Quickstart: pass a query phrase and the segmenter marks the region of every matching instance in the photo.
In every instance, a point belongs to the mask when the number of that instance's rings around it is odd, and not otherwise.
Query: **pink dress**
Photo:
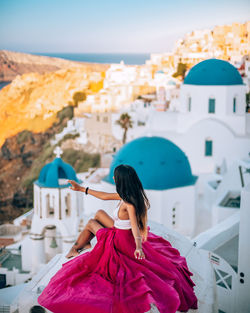
[[[184,313],[190,309],[197,309],[197,299],[193,290],[194,284],[190,277],[192,273],[188,270],[186,259],[180,255],[179,251],[171,246],[170,242],[148,231],[148,241],[142,243],[145,259],[139,260],[134,257],[134,252],[136,247],[129,220],[119,220],[118,215],[119,206],[114,213],[115,225],[111,228],[102,228],[96,232],[97,242],[92,250],[75,257],[65,263],[50,280],[48,284],[38,298],[38,303],[44,307],[55,313],[143,313],[150,310],[153,302],[161,313],[174,313],[178,310]]]

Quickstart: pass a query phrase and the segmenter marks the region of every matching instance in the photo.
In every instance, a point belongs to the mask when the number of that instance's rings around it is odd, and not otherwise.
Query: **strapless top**
[[[131,229],[131,223],[129,219],[127,220],[123,220],[119,219],[118,214],[120,206],[119,203],[118,205],[114,211],[113,213],[114,221],[114,225],[116,228],[123,229]]]

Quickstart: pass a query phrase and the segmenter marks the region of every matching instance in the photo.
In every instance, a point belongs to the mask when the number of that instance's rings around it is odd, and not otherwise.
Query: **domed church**
[[[69,179],[81,183],[82,181],[77,178],[75,171],[71,165],[64,162],[60,156],[62,152],[58,146],[55,151],[56,157],[52,162],[45,165],[41,171],[38,179],[34,183],[34,213],[31,228],[30,235],[27,241],[23,243],[22,252],[22,258],[25,258],[22,263],[26,267],[25,270],[30,270],[35,272],[39,269],[40,265],[46,263],[58,253],[66,253],[71,247],[78,235],[78,231],[80,220],[82,216],[83,207],[82,194],[74,191],[69,188],[71,185],[66,181]],[[32,253],[29,251],[32,246]]]
[[[115,167],[121,164],[127,164],[134,167],[142,183],[150,202],[151,207],[148,213],[149,219],[162,224],[170,228],[173,228],[188,236],[192,236],[194,231],[195,223],[196,191],[197,176],[193,176],[188,158],[182,150],[172,142],[164,138],[156,136],[145,136],[134,140],[124,145],[116,154],[111,164],[109,174],[102,180],[103,190],[108,190],[115,191],[115,185],[113,179],[114,171]],[[98,188],[98,186],[93,186],[93,188]]]
[[[180,100],[176,110],[169,110],[165,112],[154,112],[150,117],[146,134],[161,136],[170,140],[180,147],[188,156],[193,172],[198,175],[212,173],[217,170],[219,171],[223,163],[226,168],[231,166],[234,160],[247,156],[249,151],[250,143],[250,120],[246,111],[246,99],[245,101],[246,88],[238,71],[233,65],[226,61],[212,58],[201,62],[192,67],[186,76],[183,83],[180,88]]]

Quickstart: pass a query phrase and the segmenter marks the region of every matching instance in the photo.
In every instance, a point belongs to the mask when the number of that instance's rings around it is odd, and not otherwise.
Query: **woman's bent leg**
[[[90,241],[92,240],[98,230],[103,227],[99,222],[94,219],[90,219],[85,227],[78,237],[77,240],[66,256],[68,258],[75,256],[79,254],[78,250],[81,249],[87,249],[91,247]]]
[[[110,228],[114,226],[114,220],[103,210],[101,209],[97,211],[95,215],[95,220],[96,220],[102,225],[105,227]]]

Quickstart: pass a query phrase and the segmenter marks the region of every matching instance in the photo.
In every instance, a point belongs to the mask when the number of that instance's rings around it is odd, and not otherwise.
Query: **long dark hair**
[[[136,216],[139,229],[145,241],[147,237],[147,210],[149,209],[150,205],[149,201],[146,195],[141,182],[134,168],[128,165],[122,164],[115,168],[114,173],[114,177],[116,185],[116,191],[124,201],[134,205],[136,212]]]

